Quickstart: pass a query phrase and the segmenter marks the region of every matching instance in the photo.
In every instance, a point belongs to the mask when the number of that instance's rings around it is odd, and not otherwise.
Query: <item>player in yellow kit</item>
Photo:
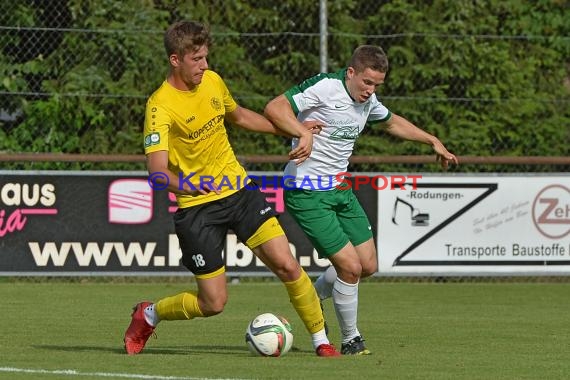
[[[311,335],[317,356],[340,356],[330,343],[324,329],[324,319],[316,292],[308,276],[291,254],[288,241],[276,217],[276,213],[266,201],[262,192],[251,182],[245,189],[240,181],[248,175],[237,160],[229,142],[224,121],[252,131],[288,135],[299,138],[301,145],[290,153],[291,158],[301,162],[310,155],[313,134],[309,131],[281,133],[264,116],[237,105],[220,76],[208,69],[207,57],[210,43],[209,29],[204,25],[190,20],[172,24],[165,33],[164,42],[170,65],[170,72],[160,88],[152,94],[147,103],[144,131],[144,144],[150,183],[156,188],[166,189],[176,194],[179,208],[174,216],[175,228],[183,255],[182,262],[196,277],[197,291],[189,291],[163,298],[155,302],[144,301],[135,305],[130,324],[123,337],[127,354],[139,354],[161,320],[181,320],[212,316],[222,312],[227,300],[226,276],[222,252],[227,230],[232,229],[236,234],[284,284],[292,304]]]

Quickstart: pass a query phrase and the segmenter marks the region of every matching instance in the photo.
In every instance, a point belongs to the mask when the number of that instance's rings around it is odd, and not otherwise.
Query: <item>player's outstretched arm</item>
[[[291,137],[291,136],[285,133],[272,124],[267,118],[253,111],[243,107],[238,106],[235,110],[226,114],[226,120],[235,125],[241,128],[256,132],[273,134]]]
[[[460,164],[456,156],[447,150],[443,143],[436,137],[419,128],[406,119],[394,113],[391,118],[386,122],[387,126],[387,131],[391,134],[402,139],[420,142],[431,145],[437,155],[436,160],[440,162],[443,169],[446,170],[450,164]]]

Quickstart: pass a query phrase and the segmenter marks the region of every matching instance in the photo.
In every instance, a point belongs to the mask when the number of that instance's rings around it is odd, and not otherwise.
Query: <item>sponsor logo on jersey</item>
[[[354,127],[346,126],[344,127],[340,127],[333,132],[330,136],[331,139],[340,140],[356,140],[359,134],[359,130],[358,127]]]
[[[197,141],[200,141],[208,138],[220,128],[224,127],[223,126],[224,115],[221,114],[214,117],[201,127],[195,131],[191,131],[188,135],[189,139]]]

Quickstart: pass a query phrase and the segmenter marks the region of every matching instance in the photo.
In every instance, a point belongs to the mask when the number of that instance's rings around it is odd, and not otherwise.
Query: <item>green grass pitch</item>
[[[193,282],[141,279],[126,281],[65,280],[47,281],[19,281],[5,278],[0,281],[0,378],[11,379],[232,379],[454,379],[566,379],[570,373],[570,283],[532,282],[473,282],[459,283],[364,281],[360,287],[359,327],[373,355],[359,357],[319,358],[314,355],[308,334],[288,301],[284,287],[276,281],[245,281],[229,285],[229,301],[223,314],[214,317],[189,321],[164,321],[157,327],[157,339],[151,338],[142,354],[130,357],[123,353],[122,336],[129,322],[131,306],[142,299],[153,300],[196,287]],[[268,311],[282,314],[292,323],[295,341],[292,351],[282,358],[252,357],[243,341],[248,321],[257,314]],[[339,347],[339,332],[330,300],[325,302],[325,315],[331,328],[330,339]]]

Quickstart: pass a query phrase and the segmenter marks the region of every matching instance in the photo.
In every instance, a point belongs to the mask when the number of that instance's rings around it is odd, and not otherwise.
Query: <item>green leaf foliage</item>
[[[57,0],[13,2],[2,0],[0,42],[0,152],[41,152],[142,154],[142,129],[146,98],[159,86],[167,74],[167,62],[162,43],[163,32],[171,22],[181,19],[196,19],[210,24],[214,37],[208,64],[221,75],[240,104],[259,112],[270,99],[320,71],[319,2],[311,0],[191,0]],[[327,2],[327,64],[329,72],[345,66],[354,48],[360,44],[378,44],[384,48],[390,60],[390,72],[377,94],[391,110],[433,134],[437,135],[457,155],[498,156],[538,155],[570,156],[570,8],[566,0],[541,0],[530,2],[507,0],[401,0],[368,2],[341,0]],[[356,155],[431,154],[431,147],[395,140],[378,127],[368,129],[357,143]],[[259,135],[229,127],[229,133],[237,155],[287,154],[288,146],[281,137]]]

